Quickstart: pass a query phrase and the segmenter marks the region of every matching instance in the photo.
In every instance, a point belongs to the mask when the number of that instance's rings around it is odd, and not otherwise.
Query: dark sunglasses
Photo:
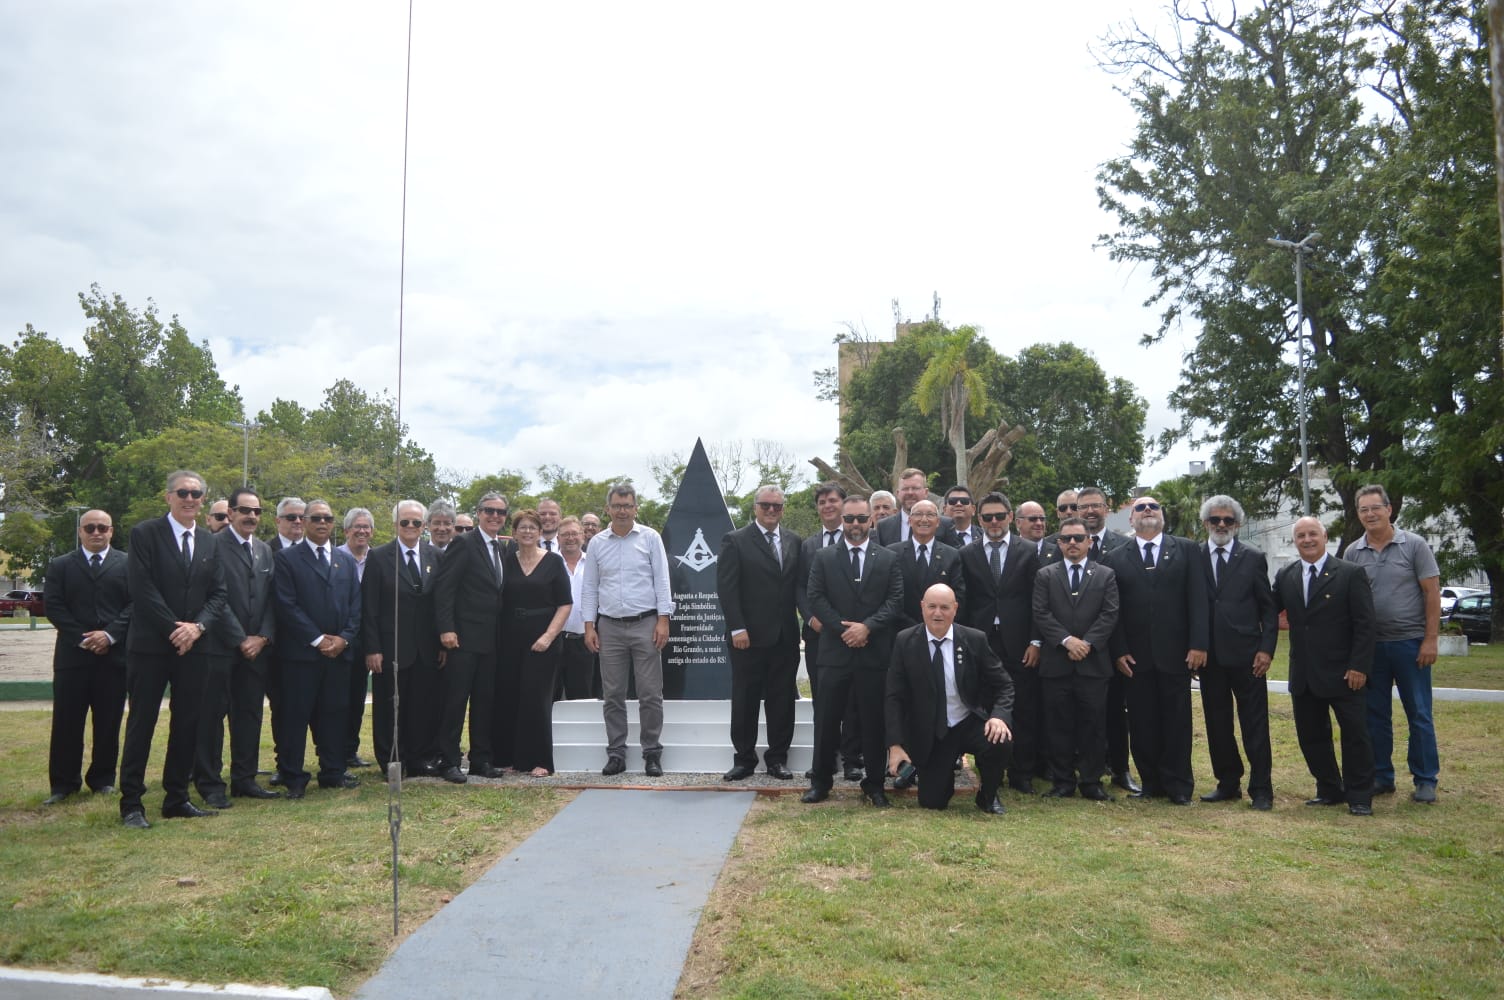
[[[200,489],[196,490],[192,489],[176,489],[174,492],[179,499],[200,499],[205,495],[204,490]]]
[[[1072,534],[1068,535],[1062,534],[1058,536],[1058,541],[1065,543],[1069,543],[1076,544],[1085,542],[1089,536],[1082,534]]]
[[[279,518],[287,521],[298,522],[305,520],[305,515],[300,513],[298,514],[293,514],[292,513],[279,515]]]
[[[481,507],[478,512],[482,515],[501,517],[506,517],[510,511],[507,508]]]
[[[968,506],[972,504],[972,498],[963,496],[958,496],[945,499],[945,505],[950,506]]]
[[[314,523],[332,523],[335,519],[333,515],[305,515],[305,519]]]
[[[423,527],[423,521],[420,519],[402,519],[397,522],[399,527],[408,528],[419,527]]]
[[[471,525],[455,525],[453,529],[456,533],[463,533],[475,530],[475,526]]]
[[[768,512],[782,511],[784,508],[784,503],[766,502],[758,501],[755,505],[762,510]]]
[[[1207,524],[1214,526],[1223,526],[1230,527],[1234,526],[1238,523],[1235,517],[1227,516],[1209,516],[1204,519]]]
[[[990,523],[994,522],[1005,521],[1009,518],[1011,512],[1005,511],[1001,513],[991,512],[993,513],[983,513],[979,515],[981,521]]]
[[[856,523],[866,523],[870,520],[871,514],[847,514],[842,516],[842,520],[847,524]]]
[[[1134,504],[1133,508],[1134,512],[1157,511],[1161,509],[1161,505],[1156,502],[1143,502]]]
[[[259,506],[238,506],[233,509],[238,513],[246,516],[253,515],[258,517],[263,513],[263,508]]]
[[[112,526],[102,524],[93,523],[81,525],[81,530],[87,534],[109,534],[112,530]]]
[[[1042,522],[1046,520],[1045,515],[1025,515],[1020,517],[1020,519],[1031,522]]]
[[[216,521],[227,521],[229,516],[228,512],[209,512],[208,517]]]
[[[1069,512],[1076,512],[1079,508],[1077,504],[1057,504],[1057,511],[1062,513]]]

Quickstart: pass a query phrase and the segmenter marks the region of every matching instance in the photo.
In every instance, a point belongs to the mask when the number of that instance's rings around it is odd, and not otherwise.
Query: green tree
[[[973,326],[963,326],[951,332],[935,332],[926,348],[929,358],[914,388],[914,401],[921,414],[928,416],[938,408],[942,433],[953,454],[955,474],[954,483],[966,485],[970,475],[967,457],[966,415],[981,417],[986,411],[986,384],[980,369],[971,365],[971,348],[979,333]]]

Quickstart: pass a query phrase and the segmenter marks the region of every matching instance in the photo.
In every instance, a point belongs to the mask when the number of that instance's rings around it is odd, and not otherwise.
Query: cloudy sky
[[[847,322],[886,337],[895,298],[909,318],[923,318],[938,291],[945,322],[976,324],[1003,354],[1039,341],[1075,341],[1149,399],[1151,433],[1171,421],[1164,402],[1194,332],[1149,350],[1137,345],[1156,317],[1143,306],[1148,280],[1092,246],[1112,221],[1096,207],[1094,172],[1128,143],[1134,119],[1090,48],[1134,9],[1145,23],[1165,19],[1157,4],[1092,1],[1071,10],[1011,4],[527,4],[418,0],[413,27],[401,398],[404,420],[441,465],[464,475],[557,462],[594,479],[625,473],[646,482],[649,456],[689,451],[694,441],[777,440],[798,460],[834,454],[835,405],[814,400],[811,372],[835,361],[831,339]],[[141,307],[148,297],[210,343],[221,372],[255,412],[280,396],[313,408],[337,377],[396,394],[407,5],[395,3],[90,3],[0,4],[0,334],[31,324],[76,347],[83,327],[75,295],[93,282]],[[1145,483],[1184,471],[1186,452],[1144,469]]]

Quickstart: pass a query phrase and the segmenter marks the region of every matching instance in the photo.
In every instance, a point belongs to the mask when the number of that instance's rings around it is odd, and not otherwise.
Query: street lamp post
[[[1305,257],[1313,252],[1314,244],[1322,238],[1320,232],[1312,232],[1299,242],[1273,238],[1266,240],[1270,245],[1293,251],[1296,286],[1297,312],[1297,339],[1299,382],[1298,406],[1302,488],[1302,516],[1309,516],[1311,511],[1309,477],[1307,424],[1306,363],[1303,298],[1303,266]]]
[[[248,468],[249,448],[249,433],[255,429],[260,429],[261,425],[253,421],[233,421],[228,423],[228,426],[243,430],[244,436],[244,445],[242,486],[249,486]]]

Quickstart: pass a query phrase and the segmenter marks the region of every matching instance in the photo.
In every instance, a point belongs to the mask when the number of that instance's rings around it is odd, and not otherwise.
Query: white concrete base
[[[716,773],[731,767],[733,753],[730,741],[730,701],[665,701],[661,741],[664,747],[662,764],[666,772],[693,773]],[[554,764],[557,772],[598,771],[605,761],[606,735],[600,700],[557,701],[553,713]],[[802,698],[795,703],[795,729],[787,766],[798,774],[813,765],[813,702]],[[640,732],[637,700],[626,702],[628,722],[627,770],[641,771]],[[760,715],[758,751],[759,757],[766,748],[766,724]]]
[[[284,988],[236,984],[220,985],[187,983],[154,978],[115,977],[89,973],[63,973],[0,967],[0,995],[10,1000],[70,1000],[96,997],[111,1000],[176,994],[213,996],[227,1000],[283,1000],[335,1000],[329,990],[321,987]]]

